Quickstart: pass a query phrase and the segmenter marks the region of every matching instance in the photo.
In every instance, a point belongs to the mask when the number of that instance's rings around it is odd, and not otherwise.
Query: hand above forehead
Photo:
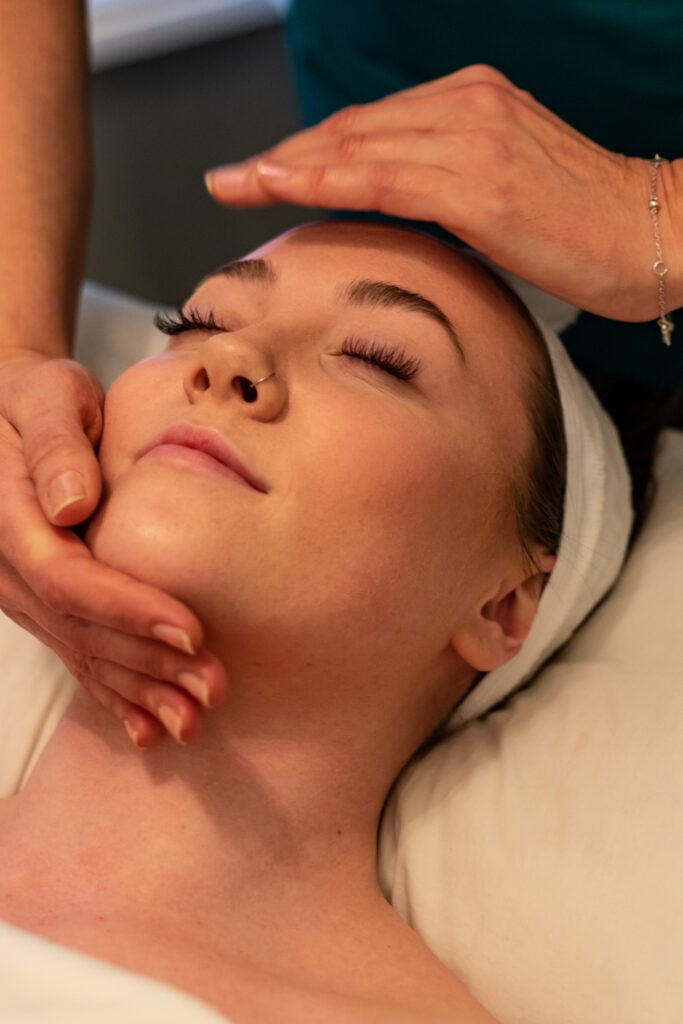
[[[657,287],[652,271],[654,247],[648,203],[649,161],[609,152],[579,133],[490,66],[473,65],[440,79],[361,106],[349,107],[241,164],[217,168],[206,175],[207,186],[218,202],[238,206],[286,202],[333,209],[376,211],[405,218],[436,222],[510,271],[565,301],[602,316],[625,320],[645,320],[657,316]],[[660,224],[663,251],[673,256],[679,248],[674,224],[683,200],[681,161],[662,165]],[[669,264],[682,266],[676,281],[667,281],[669,308],[683,304],[683,252]]]

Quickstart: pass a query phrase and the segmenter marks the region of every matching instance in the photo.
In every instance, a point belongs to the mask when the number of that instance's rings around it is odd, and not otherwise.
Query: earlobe
[[[504,581],[497,593],[484,602],[475,612],[470,623],[460,627],[452,639],[452,645],[463,660],[478,671],[491,671],[513,658],[520,650],[531,628],[545,584],[556,560],[554,556],[544,555],[539,560],[539,570],[525,576],[511,587],[509,581]]]

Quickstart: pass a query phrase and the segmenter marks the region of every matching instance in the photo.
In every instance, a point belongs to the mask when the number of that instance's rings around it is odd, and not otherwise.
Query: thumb
[[[47,518],[55,525],[69,527],[89,517],[97,506],[101,493],[101,474],[93,446],[98,443],[102,430],[104,393],[99,381],[83,367],[70,360],[51,360],[34,367],[22,381],[22,386],[12,409],[11,421],[21,438],[26,469],[34,484],[39,502]]]

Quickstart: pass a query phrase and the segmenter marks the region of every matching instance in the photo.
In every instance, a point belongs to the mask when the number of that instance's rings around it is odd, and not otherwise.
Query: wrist
[[[664,294],[665,310],[669,312],[683,307],[683,158],[660,164],[657,179],[657,195],[659,204],[658,217],[661,240],[662,259],[668,269],[664,277]],[[656,295],[658,282],[654,273],[653,289]],[[653,252],[656,250],[653,236]],[[656,258],[656,253],[653,258],[653,264]]]
[[[42,307],[35,315],[39,322],[33,323],[34,316],[21,311],[4,309],[0,305],[0,362],[14,361],[22,359],[33,360],[55,358],[70,358],[73,346],[66,325],[62,323],[62,317],[45,314]]]

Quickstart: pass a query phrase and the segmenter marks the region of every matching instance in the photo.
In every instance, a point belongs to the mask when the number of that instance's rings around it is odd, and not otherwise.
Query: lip
[[[222,434],[217,429],[191,424],[179,424],[165,430],[158,435],[138,454],[139,459],[156,449],[167,448],[170,454],[174,448],[185,448],[191,462],[190,452],[194,451],[220,464],[214,468],[218,470],[222,467],[228,470],[231,476],[237,475],[241,480],[254,489],[262,493],[267,493],[269,489],[268,485],[249,469],[242,459],[238,456]],[[197,457],[196,462],[200,465],[211,466],[210,461]]]

